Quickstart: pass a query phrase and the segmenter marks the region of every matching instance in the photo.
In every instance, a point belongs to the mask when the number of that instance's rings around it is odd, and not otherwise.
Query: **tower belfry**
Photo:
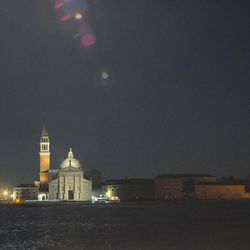
[[[48,133],[45,126],[43,126],[41,135],[40,140],[40,153],[39,151],[40,159],[40,189],[47,190],[48,188],[48,183],[49,179],[48,172],[50,168],[50,142],[49,138]]]

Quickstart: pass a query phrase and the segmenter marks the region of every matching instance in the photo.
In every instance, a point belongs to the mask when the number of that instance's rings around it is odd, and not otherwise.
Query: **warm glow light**
[[[111,201],[119,201],[120,200],[118,196],[112,196],[111,199]]]
[[[82,19],[82,14],[78,12],[75,14],[75,19],[79,20]]]

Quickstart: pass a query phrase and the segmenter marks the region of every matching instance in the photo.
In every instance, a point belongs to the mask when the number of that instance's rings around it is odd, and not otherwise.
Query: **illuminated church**
[[[50,200],[73,201],[87,201],[91,199],[92,189],[92,182],[84,177],[84,172],[79,161],[75,158],[71,148],[69,152],[68,156],[61,164],[60,169],[50,169],[50,142],[47,130],[43,126],[40,142],[40,189],[39,200]]]

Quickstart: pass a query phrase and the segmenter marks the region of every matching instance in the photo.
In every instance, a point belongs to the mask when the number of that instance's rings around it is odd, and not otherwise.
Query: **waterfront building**
[[[195,184],[202,182],[210,182],[208,183],[216,182],[216,177],[206,174],[167,174],[163,175],[160,175],[155,178],[155,200],[175,199],[190,198],[194,198]]]
[[[19,184],[13,188],[13,201],[22,202],[20,201],[31,200],[37,200],[38,198],[39,187],[34,184]]]
[[[155,199],[157,200],[174,199],[178,199],[182,198],[182,188],[183,184],[181,178],[175,177],[158,177],[156,178],[155,179]]]
[[[39,181],[35,181],[34,184],[21,184],[13,188],[13,200],[38,200],[42,201],[47,200],[76,201],[87,201],[91,200],[91,196],[102,197],[106,196],[111,200],[131,201],[138,200],[152,200],[181,199],[187,198],[190,199],[213,199],[236,198],[250,198],[250,182],[250,178],[246,178],[245,183],[236,183],[233,177],[229,179],[232,183],[225,182],[225,178],[222,182],[217,182],[216,177],[208,174],[170,174],[160,175],[152,179],[118,179],[105,181],[101,188],[101,173],[97,170],[84,171],[79,161],[74,156],[72,149],[70,149],[67,158],[61,164],[59,169],[50,167],[50,141],[48,133],[43,125],[40,141],[40,149],[39,153],[40,159],[40,164]],[[94,189],[92,193],[92,185]]]
[[[248,198],[249,194],[245,193],[245,185],[241,184],[233,184],[213,183],[200,183],[195,185],[195,198],[200,199],[227,199],[244,198]]]
[[[104,184],[104,186],[106,189],[106,193],[109,199],[112,200],[131,201],[136,200],[153,200],[154,198],[154,180],[152,179],[118,179],[114,180],[106,180]]]
[[[73,155],[72,149],[69,150],[68,156],[62,163],[60,169],[57,174],[57,178],[49,182],[49,200],[56,200],[58,199],[64,201],[87,201],[91,199],[92,191],[92,182],[84,177],[84,173],[80,163]]]
[[[47,129],[43,125],[40,141],[40,153],[39,151],[40,158],[39,191],[38,198],[40,201],[49,200],[59,200],[66,201],[70,200],[75,201],[83,201],[90,200],[92,192],[92,182],[85,178],[83,170],[79,161],[75,159],[72,150],[69,151],[68,156],[62,163],[59,169],[55,168],[51,168],[50,163],[50,141]]]

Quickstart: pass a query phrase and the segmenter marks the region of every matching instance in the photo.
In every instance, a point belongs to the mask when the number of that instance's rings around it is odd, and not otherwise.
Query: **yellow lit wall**
[[[46,173],[50,168],[50,156],[48,155],[40,155],[40,183],[43,184],[47,184],[48,182],[48,174]]]
[[[230,199],[235,198],[244,198],[245,194],[245,186],[243,185],[229,185],[231,184],[225,185],[227,184],[223,185],[201,185],[197,184],[199,185],[195,185],[195,192],[196,198],[205,199],[226,199],[226,198]]]
[[[48,174],[46,173],[40,173],[40,184],[47,184],[48,182]]]
[[[48,155],[41,155],[40,158],[40,172],[48,171],[50,168],[50,156]]]

